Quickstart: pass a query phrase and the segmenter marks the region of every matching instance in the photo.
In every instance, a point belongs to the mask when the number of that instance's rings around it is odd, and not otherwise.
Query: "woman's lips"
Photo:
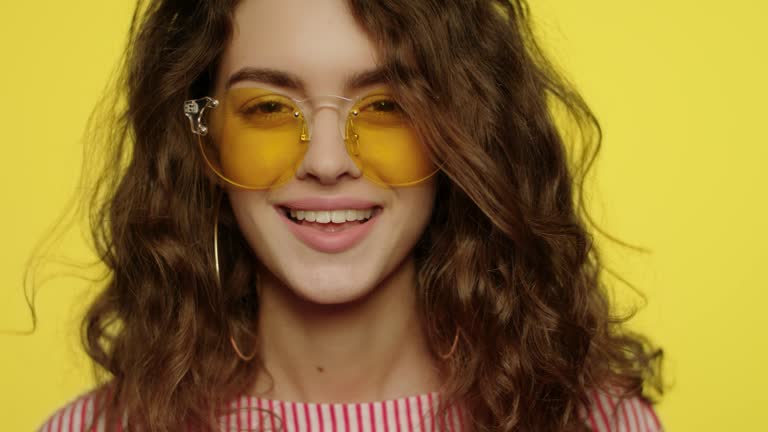
[[[371,230],[378,220],[382,209],[376,209],[370,219],[363,222],[325,223],[309,222],[305,221],[300,224],[290,219],[284,210],[276,205],[275,209],[294,236],[306,245],[315,250],[326,253],[339,253],[351,248],[363,240]]]

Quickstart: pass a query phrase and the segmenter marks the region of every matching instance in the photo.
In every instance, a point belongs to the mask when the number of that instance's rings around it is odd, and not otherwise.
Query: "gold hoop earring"
[[[452,345],[448,353],[444,354],[439,354],[442,359],[445,360],[449,359],[454,353],[458,345],[459,337],[459,335],[461,331],[459,327],[457,327]]]
[[[220,289],[223,287],[220,274],[218,239],[218,224],[219,214],[222,196],[224,192],[221,190],[216,199],[214,214],[214,237],[213,241],[214,245],[214,261],[217,281]],[[230,342],[237,356],[243,361],[248,362],[252,360],[256,355],[256,350],[248,356],[244,355],[235,342],[234,338],[230,333]]]
[[[248,362],[252,360],[256,355],[256,350],[254,350],[254,352],[247,356],[244,355],[239,348],[236,343],[233,336],[230,336],[230,341],[231,345],[235,351],[236,355],[242,360],[246,362]]]

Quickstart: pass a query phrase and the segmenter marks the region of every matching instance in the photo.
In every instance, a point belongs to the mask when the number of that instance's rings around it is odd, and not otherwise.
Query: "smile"
[[[315,250],[326,253],[339,253],[351,248],[362,241],[372,229],[383,209],[377,206],[364,209],[303,210],[278,206],[276,208],[294,236],[304,244]]]
[[[377,208],[373,208],[360,210],[356,209],[334,210],[298,210],[286,208],[287,214],[291,219],[297,222],[303,221],[321,224],[342,224],[346,222],[357,222],[364,223],[372,217]]]

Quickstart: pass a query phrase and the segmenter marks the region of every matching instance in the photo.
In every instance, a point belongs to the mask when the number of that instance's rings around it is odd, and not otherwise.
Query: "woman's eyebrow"
[[[379,67],[373,69],[352,74],[345,81],[345,91],[349,92],[376,85],[387,83],[387,75],[384,69]]]
[[[286,72],[278,70],[266,68],[243,67],[231,75],[226,83],[225,90],[227,90],[236,83],[244,81],[253,81],[271,85],[287,89],[295,90],[303,92],[305,87],[303,81],[296,75]]]
[[[252,81],[267,84],[286,89],[296,90],[303,93],[305,90],[305,85],[302,79],[296,75],[291,73],[279,70],[267,68],[244,67],[232,74],[227,81],[225,88],[227,90],[237,83],[244,81]],[[357,90],[375,85],[382,84],[387,81],[385,72],[383,68],[378,67],[373,69],[354,73],[349,76],[345,81],[344,88],[346,92]]]

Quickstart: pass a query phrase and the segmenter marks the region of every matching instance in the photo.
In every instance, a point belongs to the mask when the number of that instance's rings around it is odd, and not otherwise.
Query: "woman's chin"
[[[374,289],[369,284],[357,283],[351,283],[347,280],[327,280],[320,282],[300,282],[293,284],[288,288],[299,297],[308,302],[320,305],[338,305],[352,303],[368,295]]]
[[[305,289],[295,290],[296,293],[306,301],[320,305],[340,305],[353,303],[368,295],[373,289],[357,286],[334,285],[321,287],[315,286]]]

